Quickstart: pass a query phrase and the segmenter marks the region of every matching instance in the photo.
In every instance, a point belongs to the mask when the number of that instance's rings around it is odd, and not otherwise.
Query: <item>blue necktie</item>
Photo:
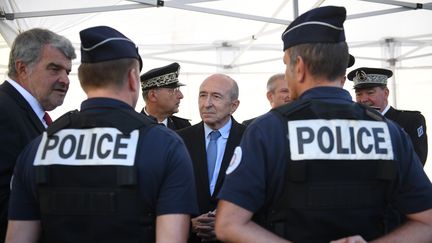
[[[210,134],[210,141],[207,148],[207,156],[208,168],[208,172],[209,184],[211,183],[213,174],[215,167],[217,156],[217,140],[221,135],[219,131],[217,129],[216,131],[212,131]]]

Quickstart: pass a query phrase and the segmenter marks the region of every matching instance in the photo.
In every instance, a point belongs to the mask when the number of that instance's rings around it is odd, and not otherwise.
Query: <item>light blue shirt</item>
[[[29,104],[39,119],[45,127],[46,128],[48,126],[43,118],[45,113],[45,112],[40,104],[35,97],[31,94],[14,80],[8,79],[9,80],[5,80],[9,83],[20,93]]]
[[[215,187],[218,177],[226,146],[230,131],[232,124],[232,122],[231,117],[228,122],[222,127],[218,129],[221,134],[221,135],[217,140],[217,157],[212,179],[210,183],[210,194],[212,195],[214,191]],[[210,141],[210,133],[214,130],[210,128],[204,123],[204,132],[206,144],[206,149]]]

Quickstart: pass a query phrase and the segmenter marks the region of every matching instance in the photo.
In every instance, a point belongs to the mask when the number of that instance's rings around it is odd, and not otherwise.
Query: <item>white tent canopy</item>
[[[0,39],[0,73],[6,78],[9,47],[17,33],[35,27],[47,28],[67,37],[74,43],[78,56],[74,62],[70,90],[64,104],[53,112],[55,117],[68,110],[79,108],[80,103],[85,97],[77,81],[76,72],[79,61],[79,31],[85,28],[98,25],[107,25],[119,30],[138,44],[144,64],[144,71],[176,61],[181,64],[180,80],[188,85],[182,89],[185,96],[181,104],[179,115],[192,119],[193,123],[200,121],[197,106],[197,95],[198,87],[202,80],[211,73],[220,72],[229,74],[239,83],[241,104],[234,116],[237,120],[241,121],[266,112],[269,108],[265,95],[265,84],[269,76],[275,73],[284,72],[282,45],[280,35],[286,27],[297,15],[317,6],[333,5],[346,6],[348,16],[345,25],[345,31],[351,54],[356,57],[356,63],[353,68],[364,66],[391,68],[395,74],[395,79],[389,82],[391,90],[391,103],[401,109],[421,110],[432,128],[432,108],[427,105],[432,87],[432,2],[424,1],[409,1],[375,0],[366,1],[352,0],[341,1],[331,0],[273,0],[269,1],[255,0],[173,0],[169,1],[145,0],[122,1],[118,0],[76,0],[72,1],[60,0],[1,0],[0,5],[0,32],[3,39]],[[347,81],[346,88],[351,91],[351,83]],[[142,109],[143,101],[137,105],[137,110]]]

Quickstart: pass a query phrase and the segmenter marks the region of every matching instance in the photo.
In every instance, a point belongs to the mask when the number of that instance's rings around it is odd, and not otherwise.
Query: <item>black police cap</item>
[[[371,87],[386,86],[387,84],[387,79],[391,77],[394,74],[391,70],[379,68],[373,68],[361,67],[350,72],[347,76],[349,80],[354,82],[354,89],[373,88]]]
[[[349,55],[349,60],[347,68],[348,66],[348,68],[353,66],[355,63],[355,57],[350,54]]]
[[[180,69],[180,65],[177,62],[161,67],[150,70],[142,75],[140,76],[142,86],[142,90],[148,90],[154,88],[162,87],[171,88],[175,88],[180,86],[184,86],[184,84],[180,83],[178,79]]]
[[[328,6],[313,9],[297,17],[287,28],[282,34],[282,38],[284,45],[283,49],[284,51],[288,48],[297,45],[307,43],[336,43],[345,41],[345,37],[343,25],[346,18],[346,11],[344,7]]]
[[[96,26],[80,31],[81,47],[81,63],[95,63],[126,58],[134,58],[138,60],[140,65],[140,71],[142,68],[142,60],[139,54],[137,46],[128,38],[118,31],[108,26]]]

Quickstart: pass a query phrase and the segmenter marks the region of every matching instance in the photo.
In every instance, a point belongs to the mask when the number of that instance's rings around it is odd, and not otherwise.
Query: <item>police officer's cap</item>
[[[118,31],[108,26],[96,26],[80,31],[81,47],[81,63],[95,63],[114,60],[128,58],[134,58],[138,60],[140,65],[140,71],[142,68],[142,60],[139,54],[137,46],[128,38]]]
[[[348,68],[353,66],[355,63],[355,57],[350,54],[349,55],[349,60],[347,68],[348,66]]]
[[[184,84],[180,83],[178,79],[179,74],[180,66],[177,62],[161,67],[150,70],[142,75],[140,77],[142,85],[142,89],[145,90],[162,87],[167,88],[176,88],[180,86],[184,86]]]
[[[345,41],[345,37],[343,25],[346,18],[346,11],[344,7],[328,6],[313,9],[297,17],[287,28],[282,34],[282,38],[284,45],[283,49],[284,51],[288,48],[297,45],[307,43],[336,43]]]
[[[391,77],[393,74],[391,70],[378,68],[373,68],[361,67],[350,72],[347,76],[348,79],[354,82],[354,89],[360,89],[376,87],[381,86],[386,86],[387,84],[387,79]]]

